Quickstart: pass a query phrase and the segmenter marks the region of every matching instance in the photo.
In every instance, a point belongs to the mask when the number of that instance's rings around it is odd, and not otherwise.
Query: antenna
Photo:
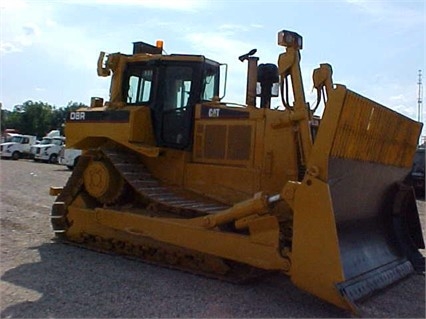
[[[418,122],[422,122],[422,98],[423,94],[422,79],[422,70],[418,70],[418,101],[417,99],[418,105]]]

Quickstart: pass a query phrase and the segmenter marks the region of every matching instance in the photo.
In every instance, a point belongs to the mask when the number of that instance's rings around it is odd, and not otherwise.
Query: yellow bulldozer
[[[331,65],[322,63],[313,73],[314,85],[318,93],[318,104],[313,108],[306,102],[300,67],[301,35],[284,29],[278,33],[278,44],[286,49],[276,63],[259,64],[255,49],[238,58],[248,65],[246,105],[222,102],[226,81],[226,66],[200,55],[164,54],[162,40],[153,45],[135,41],[132,55],[100,53],[97,68],[98,76],[111,76],[110,101],[92,97],[91,106],[68,114],[65,130],[67,146],[82,149],[83,154],[65,186],[51,189],[51,194],[57,196],[52,208],[51,221],[57,239],[97,250],[137,257],[149,262],[234,282],[241,282],[275,271],[288,275],[297,287],[341,308],[356,311],[356,302],[416,271],[424,271],[424,258],[417,248],[425,248],[413,188],[403,183],[410,171],[422,124],[408,118],[333,82]],[[272,107],[273,97],[281,96],[280,107]],[[321,117],[314,114],[319,104],[325,108]]]

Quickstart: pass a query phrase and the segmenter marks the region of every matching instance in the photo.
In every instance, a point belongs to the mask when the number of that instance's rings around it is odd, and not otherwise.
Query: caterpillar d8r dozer
[[[259,64],[254,50],[239,58],[248,61],[246,105],[223,103],[219,97],[224,79],[222,65],[200,55],[163,55],[162,42],[155,46],[136,41],[132,55],[101,53],[98,62],[98,75],[112,76],[109,102],[93,97],[91,106],[69,113],[65,127],[68,146],[84,151],[66,186],[50,189],[56,197],[51,214],[52,226],[58,238],[89,248],[139,257],[147,261],[231,281],[243,281],[269,271],[279,271],[288,275],[296,286],[339,307],[354,311],[358,300],[401,279],[416,270],[424,269],[424,258],[418,250],[424,245],[413,189],[403,183],[410,170],[422,125],[340,85],[333,84],[330,65],[322,64],[313,75],[319,98],[324,97],[324,112],[320,120],[305,100],[300,68],[301,35],[288,31],[278,33],[278,44],[286,48],[279,57],[278,64]],[[271,97],[276,97],[275,88],[281,92],[282,109],[271,109]]]

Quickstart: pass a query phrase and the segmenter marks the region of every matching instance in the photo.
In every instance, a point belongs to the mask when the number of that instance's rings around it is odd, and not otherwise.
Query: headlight
[[[292,47],[296,49],[302,49],[303,45],[303,41],[301,36],[298,34],[294,32],[286,30],[284,30],[278,33],[278,45],[286,47]]]

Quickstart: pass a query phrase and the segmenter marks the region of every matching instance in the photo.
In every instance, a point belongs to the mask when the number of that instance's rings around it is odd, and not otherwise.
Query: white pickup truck
[[[39,144],[31,147],[31,151],[34,156],[34,161],[40,161],[54,164],[58,164],[58,158],[61,151],[65,144],[65,137],[61,136],[45,136]]]
[[[36,142],[36,136],[28,135],[16,134],[14,133],[9,135],[6,142],[0,144],[0,154],[1,158],[10,158],[14,160],[17,160],[21,158],[32,158],[31,148]]]
[[[72,170],[76,165],[82,153],[82,150],[78,149],[68,148],[63,148],[59,155],[59,163],[68,167],[68,169]]]

